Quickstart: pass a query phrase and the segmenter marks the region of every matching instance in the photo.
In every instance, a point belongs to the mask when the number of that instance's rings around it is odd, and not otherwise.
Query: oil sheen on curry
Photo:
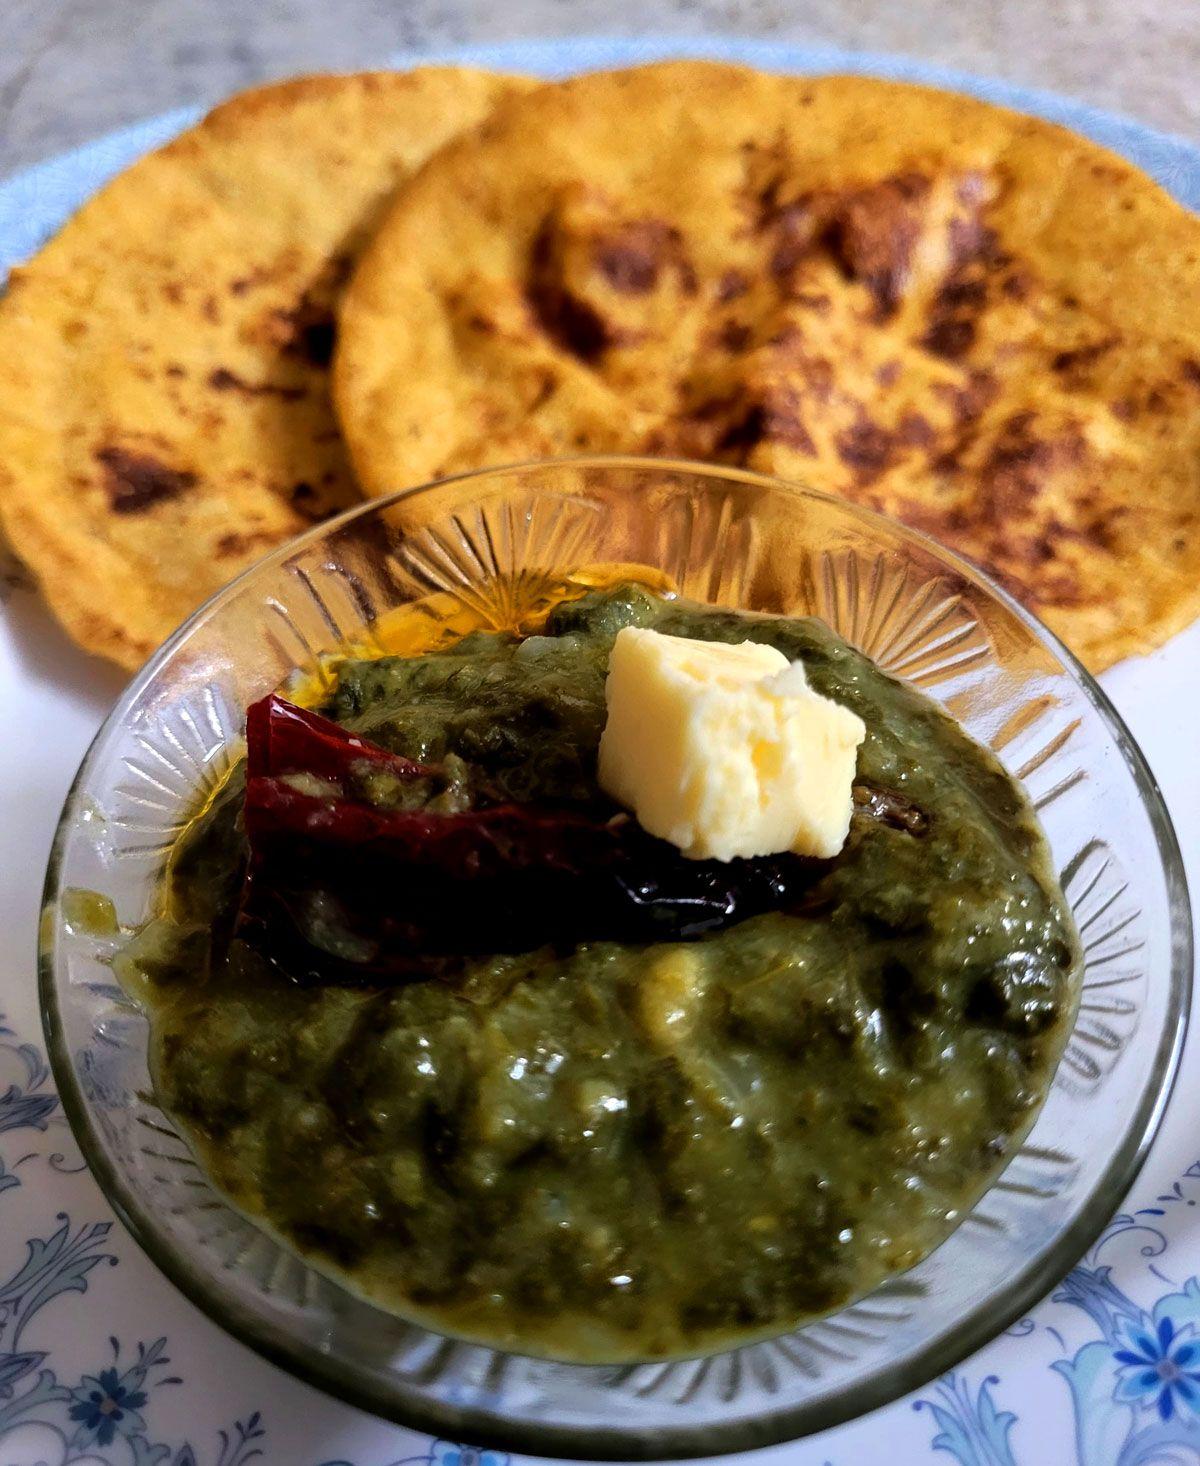
[[[476,631],[427,653],[341,662],[334,687],[309,711],[271,697],[249,710],[247,760],[182,835],[166,869],[159,915],[135,937],[117,966],[151,1013],[157,1093],[225,1195],[318,1267],[382,1307],[450,1334],[567,1360],[618,1361],[695,1353],[783,1331],[844,1304],[919,1261],[952,1231],[1021,1141],[1045,1095],[1075,1012],[1080,945],[1031,807],[996,760],[922,694],[884,674],[820,622],[719,611],[622,584],[557,604],[536,636]],[[597,772],[610,650],[625,626],[713,643],[759,642],[802,664],[809,685],[862,719],[849,834],[837,855],[697,858],[648,833],[602,791]]]

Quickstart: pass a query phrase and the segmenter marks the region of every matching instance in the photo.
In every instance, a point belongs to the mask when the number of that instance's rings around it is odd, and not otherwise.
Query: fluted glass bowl
[[[1176,841],[1156,787],[1130,735],[1091,678],[1051,635],[978,571],[924,537],[842,501],[745,473],[642,459],[572,460],[483,472],[369,502],[270,555],[203,606],[136,677],[97,735],[66,802],[47,872],[40,985],[48,1043],[64,1105],[87,1160],[122,1220],[164,1273],[214,1319],[287,1370],[367,1410],[446,1436],[546,1454],[627,1459],[716,1453],[764,1445],[837,1424],[922,1384],[1007,1327],[1068,1269],[1099,1232],[1133,1179],[1161,1117],[1180,1052],[1192,965],[1187,899]],[[180,819],[238,755],[245,706],[348,641],[363,641],[380,613],[436,592],[445,610],[463,604],[500,627],[552,592],[562,571],[615,562],[658,568],[696,599],[759,611],[818,614],[881,665],[939,700],[1023,782],[1040,813],[1087,949],[1081,1010],[1046,1104],[1027,1142],[957,1231],[922,1264],[818,1324],[701,1359],[618,1367],[560,1364],[462,1343],[405,1323],[360,1301],[310,1268],[223,1202],[154,1100],[147,1065],[148,1023],[105,965],[116,940],[71,922],[73,887],[110,895],[125,928],[140,922]]]

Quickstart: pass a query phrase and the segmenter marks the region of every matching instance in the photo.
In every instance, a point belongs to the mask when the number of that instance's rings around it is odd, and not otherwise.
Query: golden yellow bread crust
[[[1124,160],[1053,125],[946,92],[861,77],[784,78],[719,64],[682,62],[583,77],[504,103],[480,129],[443,149],[404,188],[381,223],[343,298],[334,390],[341,425],[368,493],[482,464],[579,451],[645,451],[729,462],[797,479],[898,516],[964,552],[996,575],[1095,668],[1158,645],[1200,612],[1200,221]]]
[[[391,194],[438,145],[485,117],[497,100],[534,84],[459,67],[312,77],[262,87],[231,99],[166,147],[141,160],[98,192],[29,264],[14,271],[0,306],[0,518],[13,546],[34,571],[52,608],[79,643],[133,668],[206,596],[272,546],[359,498],[327,390],[336,300],[358,247]]]

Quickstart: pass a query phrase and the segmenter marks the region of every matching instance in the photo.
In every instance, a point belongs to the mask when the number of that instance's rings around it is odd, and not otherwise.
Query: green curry
[[[812,686],[852,708],[866,722],[852,830],[841,856],[808,872],[803,900],[686,940],[632,943],[601,940],[468,955],[396,981],[317,981],[291,970],[289,953],[242,937],[233,922],[247,861],[237,780],[189,827],[168,869],[163,915],[137,937],[118,965],[151,1011],[157,1091],[222,1191],[307,1258],[374,1302],[447,1332],[525,1351],[586,1360],[662,1357],[768,1334],[837,1307],[922,1258],[952,1230],[1021,1140],[1045,1094],[1072,1018],[1080,957],[1077,938],[1030,806],[999,764],[921,694],[885,675],[821,624],[706,609],[625,586],[559,605],[537,637],[474,634],[436,653],[344,663],[323,712],[382,748],[443,770],[440,780],[406,784],[362,767],[356,797],[384,808],[470,809],[480,796],[590,810],[604,807],[594,774],[609,646],[630,623],[699,639],[763,641],[804,662]],[[355,933],[310,911],[306,939],[338,959],[355,956]],[[306,799],[322,797],[322,778],[291,777]]]

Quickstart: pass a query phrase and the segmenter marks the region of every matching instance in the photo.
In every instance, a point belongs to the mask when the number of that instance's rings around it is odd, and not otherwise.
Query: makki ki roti
[[[483,118],[498,99],[534,83],[463,68],[304,77],[241,94],[103,188],[28,265],[13,272],[0,308],[5,365],[0,394],[0,521],[66,628],[85,647],[132,668],[207,596],[268,549],[360,498],[334,418],[328,385],[336,299],[357,249],[392,190],[451,135]]]
[[[1160,644],[1200,612],[1200,222],[1119,157],[1053,125],[953,94],[862,77],[786,78],[719,64],[682,62],[583,77],[507,103],[480,129],[443,149],[395,199],[343,295],[334,389],[340,421],[364,489],[373,493],[483,464],[589,451],[639,451],[728,462],[804,481],[897,516],[981,562],[1095,669]]]

